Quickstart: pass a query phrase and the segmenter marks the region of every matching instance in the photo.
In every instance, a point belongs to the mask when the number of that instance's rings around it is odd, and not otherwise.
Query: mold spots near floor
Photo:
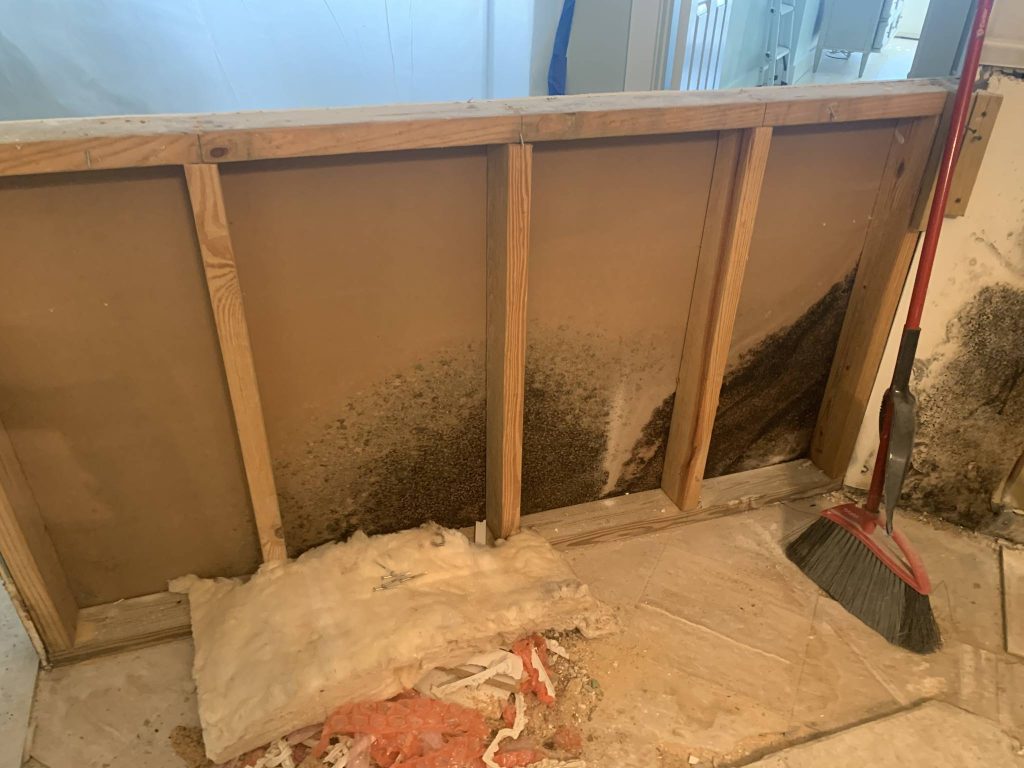
[[[679,360],[668,353],[668,341],[645,336],[633,339],[609,338],[597,333],[584,334],[565,328],[551,329],[538,326],[530,329],[525,378],[522,513],[527,514],[659,487],[672,409],[674,381]]]
[[[743,355],[737,365],[725,375],[705,475],[710,478],[776,464],[806,456],[841,330],[855,275],[855,269],[837,283],[793,324],[772,333]]]
[[[483,354],[479,345],[466,345],[400,371],[338,405],[335,418],[322,426],[319,436],[306,444],[304,456],[274,462],[289,553],[294,555],[325,541],[346,537],[359,528],[370,534],[396,531],[430,521],[458,529],[484,517],[485,483],[485,399]]]
[[[919,420],[912,468],[905,491],[905,504],[971,528],[982,527],[993,519],[992,496],[1024,449],[1024,319],[1024,290],[1002,283],[984,287],[960,308],[947,327],[946,339],[929,359],[916,361],[915,373]]]

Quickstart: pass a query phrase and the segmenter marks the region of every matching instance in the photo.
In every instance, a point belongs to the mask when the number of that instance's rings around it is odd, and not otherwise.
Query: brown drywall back
[[[853,280],[894,131],[893,121],[777,129],[774,134],[708,460],[707,478],[778,463],[806,455],[835,350]]]
[[[663,456],[717,144],[716,133],[676,137],[541,144],[535,147],[529,274],[522,510],[527,513],[588,501],[606,495],[659,487]]]
[[[486,156],[483,149],[449,151],[424,151],[223,166],[222,171],[226,206],[235,247],[287,541],[292,554],[359,528],[371,533],[411,527],[430,519],[456,527],[484,517],[484,384]]]
[[[178,168],[3,179],[0,183],[0,227],[4,238],[0,266],[0,411],[77,599],[82,607],[164,590],[168,579],[185,574],[236,575],[251,572],[259,563],[259,552],[183,175]]]

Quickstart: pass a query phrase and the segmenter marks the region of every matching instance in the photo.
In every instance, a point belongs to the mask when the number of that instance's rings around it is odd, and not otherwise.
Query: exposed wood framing
[[[949,199],[945,212],[946,216],[956,217],[965,215],[972,191],[976,182],[980,169],[1003,98],[1002,94],[983,91],[975,94],[967,127],[965,140],[958,157],[951,184]]]
[[[737,132],[723,132],[720,136],[696,278],[683,352],[662,480],[662,489],[680,509],[690,509],[698,505],[703,477],[744,275],[773,129],[763,127]]]
[[[219,162],[384,151],[703,131],[764,126],[842,122],[940,114],[947,94],[941,81],[913,80],[832,85],[794,86],[726,91],[626,93],[437,104],[221,114],[17,121],[0,124],[0,176],[203,162]]]
[[[810,460],[799,460],[707,480],[703,487],[702,504],[699,509],[680,510],[662,490],[647,491],[530,515],[524,518],[524,527],[542,534],[557,548],[569,548],[636,537],[749,510],[763,505],[825,493],[838,489],[841,483],[825,476]]]
[[[206,280],[209,291],[257,529],[264,561],[282,560],[287,557],[268,444],[233,249],[229,232],[218,167],[210,164],[185,165],[185,171]]]
[[[680,511],[660,489],[606,499],[530,515],[524,518],[524,527],[545,536],[557,549],[567,549],[610,541],[619,541],[742,512],[776,502],[805,498],[838,489],[840,484],[826,476],[807,459],[708,480],[704,488],[704,505],[700,510]],[[188,635],[191,629],[187,595],[163,592],[84,609],[79,614],[79,641],[74,648],[54,654],[52,663],[60,665],[99,655],[118,652]]]
[[[76,641],[74,647],[51,654],[51,663],[59,665],[106,653],[118,652],[188,635],[190,630],[189,604],[187,595],[162,592],[81,609],[79,613]]]
[[[939,121],[937,117],[900,120],[896,126],[858,267],[854,285],[812,440],[810,457],[828,476],[840,478],[844,475],[851,457],[917,243],[918,233],[909,225]]]
[[[35,626],[51,652],[69,648],[74,644],[78,608],[64,571],[41,516],[33,494],[6,430],[0,423],[0,553]]]
[[[532,166],[532,146],[528,144],[495,145],[489,149],[487,172],[488,206],[487,237],[486,422],[486,517],[491,534],[496,538],[504,538],[519,530],[522,462],[527,283]]]
[[[899,119],[864,247],[855,287],[816,431],[812,457],[833,479],[843,473],[856,436],[916,240],[908,225],[948,87],[932,80],[773,88],[721,92],[620,94],[448,104],[229,114],[0,122],[0,177],[166,165],[184,166],[263,558],[270,561],[287,556],[263,418],[217,162],[488,145],[487,518],[493,536],[507,536],[519,526],[527,260],[530,195],[531,142],[718,131],[719,143],[685,341],[661,491],[652,491],[530,516],[528,526],[544,531],[557,546],[575,546],[661,530],[785,498],[831,490],[837,484],[805,461],[701,482],[773,126]],[[0,426],[0,551],[50,655],[58,663],[187,633],[187,606],[184,598],[165,593],[79,609],[11,443]]]

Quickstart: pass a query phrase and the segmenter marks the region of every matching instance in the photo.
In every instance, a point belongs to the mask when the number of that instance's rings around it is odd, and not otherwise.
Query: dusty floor
[[[931,657],[918,657],[889,646],[822,595],[783,558],[780,543],[788,532],[808,522],[813,502],[796,502],[687,526],[669,533],[571,550],[569,556],[580,577],[619,612],[625,630],[618,635],[586,644],[584,661],[604,692],[586,732],[588,766],[670,768],[695,764],[720,765],[810,766],[815,765],[974,765],[976,756],[990,768],[1024,764],[1017,739],[1024,735],[1024,659],[1005,654],[998,547],[991,540],[903,517],[904,529],[923,553],[936,585],[932,603],[945,636],[945,648]],[[189,675],[191,643],[181,641],[42,673],[38,687],[28,765],[39,768],[183,768],[167,738],[176,725],[196,725],[194,691]],[[875,745],[873,753],[851,752],[851,763],[820,755],[845,750],[844,740]],[[914,745],[916,739],[932,751],[918,762],[895,750],[894,743]],[[863,722],[879,736],[848,731],[817,739]],[[930,699],[947,704],[917,705]]]

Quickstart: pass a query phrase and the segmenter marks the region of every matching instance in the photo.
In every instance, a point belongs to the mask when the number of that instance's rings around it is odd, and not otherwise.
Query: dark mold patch
[[[556,341],[533,340],[527,347],[525,374],[524,425],[521,510],[525,514],[567,506],[600,498],[608,478],[605,463],[608,444],[607,434],[610,417],[610,397],[601,357],[591,344],[583,341],[560,339]]]
[[[725,375],[704,477],[714,477],[775,464],[806,456],[840,334],[855,275],[854,269],[844,280],[832,286],[829,291],[793,324],[770,335],[742,356],[737,366]]]
[[[340,404],[335,418],[324,426],[319,437],[309,443],[300,457],[274,463],[289,554],[295,555],[324,541],[345,538],[359,528],[370,534],[392,532],[432,520],[449,527],[467,526],[484,516],[485,482],[485,408],[483,355],[481,349],[472,346],[401,372]]]
[[[621,339],[605,339],[596,334],[580,334],[563,327],[558,329],[532,328],[526,359],[524,417],[524,436],[521,510],[526,514],[573,505],[603,498],[660,487],[665,448],[672,412],[674,393],[662,399],[641,428],[635,396],[650,397],[654,388],[664,386],[663,346],[647,337],[624,343]],[[624,445],[633,445],[628,455],[611,454],[612,435],[627,439]],[[612,402],[617,393],[620,400],[617,407]],[[675,378],[674,367],[668,378]]]
[[[655,409],[642,431],[623,467],[622,472],[610,496],[614,496],[659,488],[664,467],[666,446],[673,412],[675,393],[672,393]]]
[[[906,505],[973,529],[984,528],[995,520],[991,497],[1024,448],[1024,290],[1003,283],[982,288],[947,325],[947,343],[932,359],[916,361],[915,378],[921,382],[918,392],[918,429],[912,468],[903,494]]]

